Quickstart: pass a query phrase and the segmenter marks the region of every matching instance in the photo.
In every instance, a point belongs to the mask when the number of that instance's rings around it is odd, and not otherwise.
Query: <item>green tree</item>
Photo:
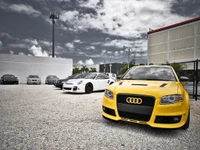
[[[97,72],[96,69],[96,68],[91,67],[89,71],[90,72]]]
[[[126,64],[120,71],[120,75],[122,76],[128,69],[128,64]],[[135,65],[133,64],[129,64],[129,69]]]
[[[72,74],[80,73],[80,69],[78,67],[74,67],[76,68],[73,68],[73,70]]]
[[[81,66],[83,67],[79,70],[82,72],[89,72],[89,69],[84,65]]]
[[[187,68],[187,65],[182,63],[172,63],[168,65],[172,66],[177,73],[181,71],[186,68]]]

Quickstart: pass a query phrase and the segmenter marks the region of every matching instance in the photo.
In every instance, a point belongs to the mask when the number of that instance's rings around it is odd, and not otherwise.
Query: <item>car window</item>
[[[157,80],[172,81],[176,81],[175,75],[174,74],[171,68],[165,67],[134,67],[130,69],[122,78],[122,79],[127,80]]]
[[[109,79],[109,77],[105,74],[98,74],[97,78],[95,79]]]
[[[98,75],[95,73],[90,73],[88,74],[83,78],[88,79],[96,79],[94,78]]]

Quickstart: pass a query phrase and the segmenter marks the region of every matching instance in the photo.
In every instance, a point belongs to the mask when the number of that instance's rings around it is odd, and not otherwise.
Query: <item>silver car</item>
[[[27,78],[27,84],[41,84],[41,80],[38,75],[29,75]]]

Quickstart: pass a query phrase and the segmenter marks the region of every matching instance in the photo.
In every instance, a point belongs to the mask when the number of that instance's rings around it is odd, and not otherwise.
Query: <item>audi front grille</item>
[[[146,122],[150,120],[152,112],[154,107],[155,99],[153,96],[140,95],[124,94],[118,94],[117,97],[117,108],[119,116],[123,118],[135,120],[142,121],[146,121]],[[141,101],[142,99],[142,103]]]

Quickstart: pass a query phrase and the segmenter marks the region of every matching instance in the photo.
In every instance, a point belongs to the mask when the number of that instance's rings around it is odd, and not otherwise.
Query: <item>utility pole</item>
[[[52,56],[54,59],[54,29],[55,19],[59,19],[59,18],[58,14],[52,13],[50,13],[50,19],[52,19],[53,28],[52,29]]]

